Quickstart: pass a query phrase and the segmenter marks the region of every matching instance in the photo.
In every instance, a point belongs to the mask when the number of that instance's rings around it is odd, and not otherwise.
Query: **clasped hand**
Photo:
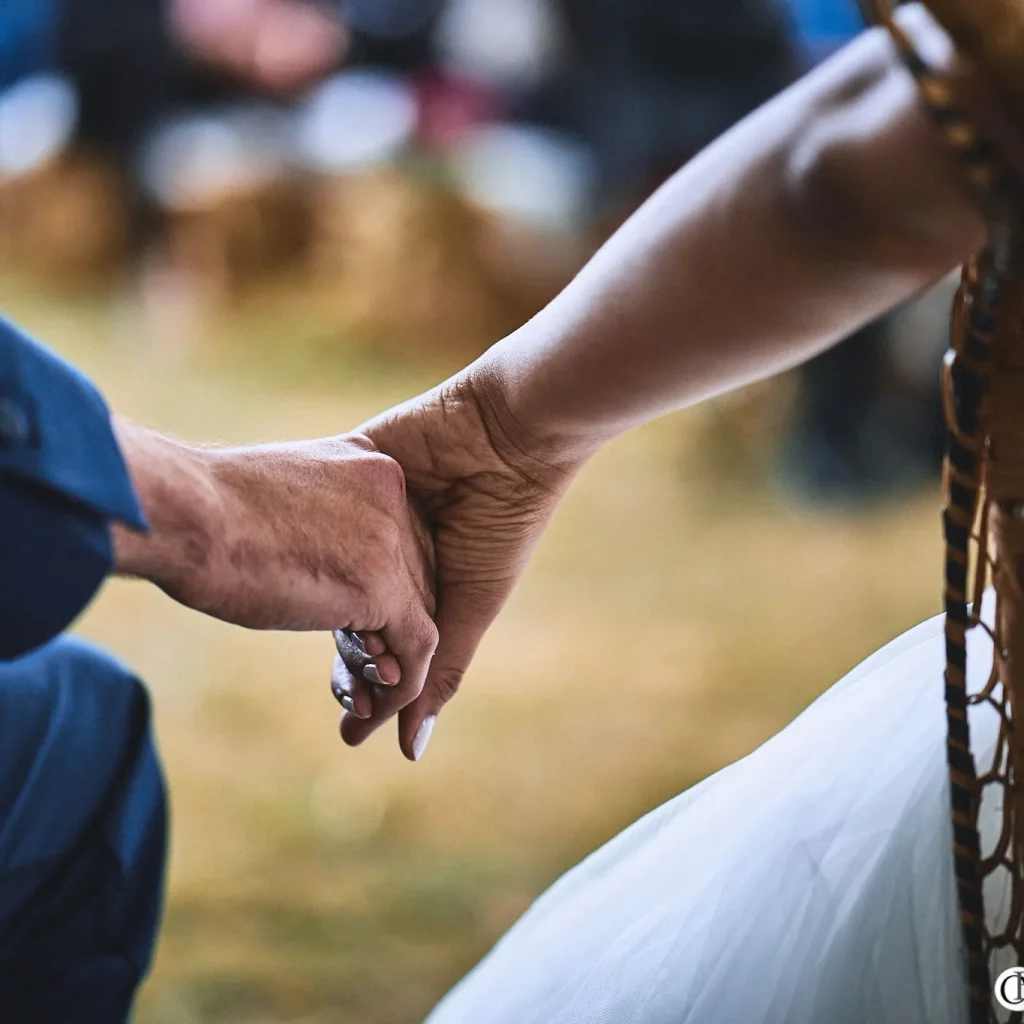
[[[421,535],[430,538],[438,645],[424,677],[420,664],[406,660],[395,643],[400,631],[336,631],[337,655],[332,676],[332,690],[344,707],[340,732],[347,743],[355,747],[396,714],[399,743],[405,756],[418,761],[430,737],[437,714],[458,689],[481,638],[505,602],[580,460],[554,457],[543,444],[524,433],[514,419],[503,412],[501,389],[481,374],[469,372],[365,424],[360,430],[404,469],[408,506]]]
[[[150,579],[181,603],[229,622],[256,629],[334,630],[338,643],[331,688],[345,709],[340,729],[345,742],[357,746],[392,716],[398,715],[400,749],[413,761],[421,755],[439,710],[456,690],[482,635],[506,599],[556,501],[561,478],[515,444],[479,388],[464,381],[443,386],[370,422],[358,433],[313,441],[237,448],[191,448],[119,420],[118,435],[150,523],[147,535],[116,527],[114,537],[118,572]]]

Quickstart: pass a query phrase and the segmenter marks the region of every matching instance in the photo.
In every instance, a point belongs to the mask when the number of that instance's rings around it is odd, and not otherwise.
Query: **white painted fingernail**
[[[356,714],[356,708],[354,700],[352,696],[348,694],[343,694],[340,698],[340,702],[343,708],[348,712],[352,714]]]
[[[413,759],[416,761],[420,760],[428,744],[431,737],[436,719],[436,716],[430,716],[422,722],[414,738],[412,746]]]
[[[366,680],[376,685],[389,685],[381,677],[375,664],[372,663],[365,666],[363,670],[363,675]]]

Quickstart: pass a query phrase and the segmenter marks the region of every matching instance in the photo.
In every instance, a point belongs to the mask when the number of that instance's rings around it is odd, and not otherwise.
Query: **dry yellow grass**
[[[344,1021],[389,1024],[417,1021],[551,879],[634,817],[767,738],[862,656],[938,609],[940,552],[936,493],[861,517],[802,513],[785,506],[754,482],[712,470],[699,410],[643,429],[611,446],[590,464],[566,500],[522,585],[489,636],[459,697],[443,716],[426,759],[415,767],[403,761],[390,734],[353,753],[335,738],[337,711],[327,686],[332,643],[325,636],[255,635],[189,614],[143,584],[111,583],[79,626],[134,665],[151,687],[172,794],[174,831],[167,915],[155,969],[142,995],[137,1019],[148,1024],[289,1024]],[[255,440],[335,432],[436,380],[443,368],[383,362],[337,341],[298,311],[272,302],[225,325],[217,347],[189,351],[147,343],[148,328],[127,309],[33,297],[7,288],[0,304],[90,371],[119,410],[193,439]]]

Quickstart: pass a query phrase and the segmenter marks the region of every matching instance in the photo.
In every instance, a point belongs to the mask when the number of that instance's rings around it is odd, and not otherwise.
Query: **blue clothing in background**
[[[53,68],[57,41],[57,23],[56,0],[0,0],[0,89],[26,75]]]
[[[843,46],[862,31],[866,27],[856,0],[782,0],[790,7],[799,40],[813,61],[818,61]]]

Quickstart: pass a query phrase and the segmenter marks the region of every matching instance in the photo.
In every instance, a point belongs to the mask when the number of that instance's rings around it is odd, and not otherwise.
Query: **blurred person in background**
[[[534,101],[537,111],[584,140],[596,155],[599,171],[598,203],[605,215],[620,219],[679,167],[719,135],[794,80],[801,70],[785,17],[773,0],[674,0],[554,0],[564,33],[564,51],[553,74]]]
[[[153,71],[151,61],[165,67],[172,47],[178,51],[178,61],[207,65],[254,87],[277,93],[293,92],[315,80],[337,63],[346,50],[346,35],[339,20],[327,16],[322,8],[301,0],[147,0],[126,6],[105,0],[20,0],[0,8],[0,86],[32,73],[85,66],[91,61],[108,61],[112,81],[144,81]]]
[[[81,108],[80,135],[87,142],[126,158],[155,120],[187,103],[208,103],[220,97],[256,93],[271,97],[296,95],[341,63],[348,48],[348,36],[341,22],[325,9],[304,0],[144,0],[127,6],[114,0],[57,0],[52,16],[51,62],[76,84]]]
[[[589,251],[671,173],[738,120],[792,81],[800,71],[786,18],[771,0],[721,0],[713,5],[699,0],[633,0],[449,0],[438,26],[437,54],[441,71],[465,83],[487,86],[498,99],[476,125],[469,123],[446,141],[457,184],[476,205],[547,232],[548,240],[519,256],[526,264],[541,264],[560,238],[576,239]]]
[[[410,503],[434,538],[439,643],[421,695],[398,712],[400,742],[422,735],[456,691],[485,630],[502,607],[561,498],[583,464],[612,437],[660,415],[784,370],[814,355],[941,278],[984,245],[986,223],[969,198],[956,156],[942,144],[888,35],[871,31],[741,124],[680,171],[619,230],[564,292],[539,315],[447,382],[365,424],[366,435],[404,467]],[[868,661],[765,747],[637,824],[554,886],[431,1016],[432,1024],[568,1024],[575,1021],[743,1020],[813,1024],[826,1019],[901,1024],[963,1024],[967,1003],[950,847],[945,715],[940,679],[945,647],[941,618],[919,627]],[[400,708],[367,690],[363,667],[387,647],[382,637],[341,631],[332,687],[341,700],[371,697],[372,716],[343,712],[342,737],[357,746]],[[963,86],[952,101],[974,110],[981,84],[957,58],[949,39],[922,7],[912,4],[899,19],[929,63]],[[628,644],[637,638],[616,637],[613,656],[623,665],[622,701],[630,701]],[[1000,725],[995,717],[975,737],[980,747],[995,747]]]
[[[270,107],[303,91],[341,63],[348,49],[348,36],[338,17],[305,0],[141,0],[126,5],[113,0],[30,0],[0,5],[0,257],[12,265],[28,267],[53,280],[101,280],[117,270],[163,227],[162,210],[142,179],[141,150],[154,127],[181,110],[258,96]],[[22,212],[29,207],[42,208],[34,219]]]
[[[413,71],[431,63],[430,39],[442,4],[439,0],[142,0],[126,12],[119,0],[61,0],[56,57],[59,66],[67,70],[82,91],[83,133],[87,139],[109,143],[126,153],[162,115],[248,95],[289,101],[344,65],[381,64]]]
[[[312,169],[327,176],[362,171],[418,151],[440,157],[452,188],[510,230],[483,260],[516,306],[520,289],[533,309],[552,296],[592,247],[595,226],[602,237],[678,165],[795,77],[799,60],[773,0],[628,4],[613,0],[593,4],[562,0],[359,0],[319,5],[303,0],[144,0],[123,12],[116,0],[59,0],[37,6],[33,30],[22,17],[19,38],[34,40],[34,62],[21,61],[15,75],[48,68],[65,74],[77,93],[77,138],[88,150],[111,156],[121,172],[132,230],[148,235],[152,216],[185,211],[193,222],[216,210],[221,198],[252,196],[254,168],[265,165],[265,180]],[[373,68],[396,96],[405,91],[416,110],[414,128],[403,124],[382,152],[371,152],[388,113],[378,109],[369,123],[358,115],[378,83],[358,76],[358,68]],[[282,267],[328,230],[319,225],[303,231],[308,212],[294,182],[284,187],[297,241],[281,240]],[[300,144],[310,122],[325,122],[311,153]],[[305,89],[337,72],[332,89],[304,100]],[[174,126],[191,119],[196,130],[186,139]],[[214,225],[199,248],[219,248]],[[418,175],[425,165],[405,161],[402,173]],[[345,243],[332,238],[317,251]],[[261,220],[255,212],[242,226]]]

